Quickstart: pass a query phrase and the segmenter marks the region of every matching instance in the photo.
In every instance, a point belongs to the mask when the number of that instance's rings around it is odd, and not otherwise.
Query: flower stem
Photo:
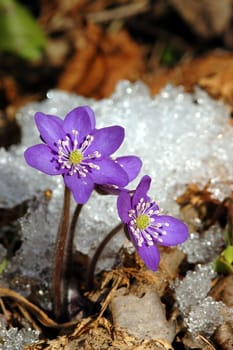
[[[81,210],[83,206],[83,204],[77,204],[77,205],[74,212],[71,222],[69,233],[69,242],[68,251],[70,258],[71,259],[72,259],[73,247],[73,243],[74,235],[77,223]]]
[[[70,247],[69,230],[70,204],[70,193],[69,189],[65,186],[64,193],[64,197],[63,206],[61,214],[60,221],[58,229],[56,246],[55,251],[55,257],[53,275],[53,307],[54,315],[57,321],[64,321],[68,317],[67,312],[67,274],[68,262],[70,257],[67,251]]]
[[[91,260],[88,271],[87,276],[87,289],[90,290],[93,288],[94,284],[94,274],[97,263],[100,256],[103,250],[108,243],[123,227],[123,223],[119,223],[114,229],[110,231],[97,248]]]

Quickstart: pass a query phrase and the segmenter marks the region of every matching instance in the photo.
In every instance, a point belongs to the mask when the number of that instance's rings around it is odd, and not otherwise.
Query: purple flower
[[[160,214],[158,205],[147,195],[151,182],[151,178],[147,175],[142,178],[135,191],[131,196],[129,192],[122,191],[119,195],[117,203],[118,211],[120,218],[125,225],[125,229],[127,233],[147,267],[154,271],[157,269],[160,259],[160,254],[156,244],[159,244],[165,246],[171,246],[179,244],[185,241],[188,237],[188,228],[183,222],[171,216]]]
[[[40,134],[41,138],[44,143],[32,146],[25,151],[25,159],[29,165],[49,175],[63,175],[66,186],[71,190],[76,201],[81,204],[87,202],[95,185],[111,184],[115,186],[123,187],[127,185],[129,181],[128,173],[115,161],[111,158],[111,154],[115,152],[121,144],[124,138],[124,129],[119,126],[112,126],[99,129],[95,129],[95,117],[92,109],[87,106],[82,106],[74,109],[67,114],[64,120],[56,116],[43,114],[39,112],[35,114],[35,121]]]
[[[138,157],[134,156],[124,156],[120,157],[116,157],[115,162],[121,166],[122,170],[124,170],[127,175],[128,179],[128,183],[135,179],[139,173],[141,169],[142,165],[142,161]],[[103,194],[112,194],[117,195],[122,191],[130,191],[122,187],[112,184],[108,183],[110,184],[100,185],[96,185],[95,188],[98,193]]]

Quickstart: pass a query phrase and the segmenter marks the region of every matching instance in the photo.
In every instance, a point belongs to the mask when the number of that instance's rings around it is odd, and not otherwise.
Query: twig
[[[37,319],[40,323],[47,327],[56,328],[63,328],[70,327],[76,324],[77,324],[77,320],[75,321],[68,322],[61,324],[59,324],[47,316],[47,314],[37,306],[29,301],[21,295],[14,291],[7,288],[1,288],[0,286],[0,298],[5,297],[13,299],[15,301],[22,306],[22,305],[32,313]]]
[[[133,16],[134,15],[147,11],[149,7],[149,2],[150,1],[146,0],[144,1],[136,2],[132,4],[121,6],[110,10],[106,10],[95,13],[92,13],[87,16],[87,19],[95,23],[99,23],[106,22],[118,19],[118,20],[121,19]]]

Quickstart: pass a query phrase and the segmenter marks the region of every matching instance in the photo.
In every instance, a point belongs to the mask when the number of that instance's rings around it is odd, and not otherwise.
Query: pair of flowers
[[[95,117],[91,107],[83,106],[74,109],[67,114],[64,120],[56,116],[39,113],[35,113],[35,121],[43,143],[28,148],[25,152],[26,162],[31,166],[49,175],[62,175],[66,186],[70,189],[77,203],[82,204],[86,203],[94,189],[107,193],[114,193],[118,195],[117,206],[120,219],[125,225],[125,229],[127,233],[147,267],[154,271],[158,268],[160,257],[157,244],[168,246],[179,244],[186,240],[188,236],[187,226],[181,221],[173,217],[160,214],[158,205],[147,195],[151,181],[149,176],[143,176],[133,194],[124,188],[130,182],[137,177],[142,165],[141,160],[135,156],[125,156],[114,159],[110,156],[122,145],[124,137],[124,129],[119,126],[113,126],[97,129],[95,123]]]

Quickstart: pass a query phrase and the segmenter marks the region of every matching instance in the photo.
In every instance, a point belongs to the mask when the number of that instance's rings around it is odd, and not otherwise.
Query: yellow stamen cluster
[[[69,160],[72,164],[76,165],[80,163],[83,159],[83,155],[81,151],[77,149],[72,151],[71,152],[69,156]]]
[[[136,218],[136,224],[139,230],[143,230],[147,228],[148,227],[150,223],[150,219],[148,215],[144,214],[141,215]]]

